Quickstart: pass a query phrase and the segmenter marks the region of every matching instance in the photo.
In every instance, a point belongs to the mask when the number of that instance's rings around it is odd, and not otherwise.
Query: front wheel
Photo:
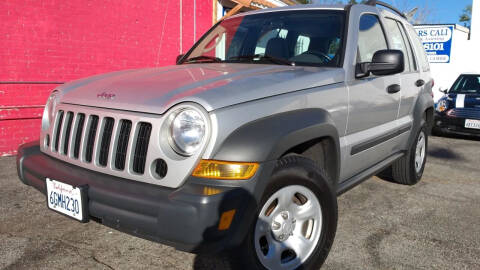
[[[256,218],[246,239],[238,251],[243,254],[242,269],[312,269],[320,267],[325,260],[333,243],[336,231],[337,221],[337,206],[336,195],[326,179],[324,173],[309,159],[299,156],[288,156],[281,159],[271,178],[257,211]]]

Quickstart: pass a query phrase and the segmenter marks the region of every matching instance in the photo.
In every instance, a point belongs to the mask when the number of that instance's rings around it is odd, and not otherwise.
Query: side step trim
[[[404,152],[400,152],[391,156],[383,161],[356,175],[349,179],[342,182],[338,184],[337,191],[337,196],[339,196],[363,182],[373,176],[377,174],[386,168],[398,159],[404,156],[405,154]]]

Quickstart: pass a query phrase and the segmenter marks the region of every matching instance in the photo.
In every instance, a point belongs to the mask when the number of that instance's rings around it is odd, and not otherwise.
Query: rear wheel
[[[237,251],[242,254],[239,266],[243,269],[311,269],[320,267],[326,259],[334,239],[337,222],[337,207],[336,194],[332,189],[323,172],[309,159],[299,156],[288,156],[281,159],[263,196],[250,231],[242,246]]]
[[[392,177],[395,182],[402,184],[409,185],[413,185],[419,182],[423,174],[426,162],[427,157],[428,141],[428,135],[426,126],[424,124],[417,134],[417,135],[409,150],[407,152],[405,156],[395,162],[392,166]]]

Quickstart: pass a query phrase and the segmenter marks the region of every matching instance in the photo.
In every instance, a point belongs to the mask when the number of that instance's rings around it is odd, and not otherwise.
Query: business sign
[[[419,26],[415,27],[416,31],[422,42],[428,57],[430,63],[449,63],[451,59],[451,50],[453,34],[454,26],[452,25],[439,25],[437,26]]]

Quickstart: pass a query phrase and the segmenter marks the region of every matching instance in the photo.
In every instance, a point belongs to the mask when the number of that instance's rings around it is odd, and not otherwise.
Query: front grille
[[[78,119],[78,124],[76,128],[75,138],[74,143],[74,150],[73,157],[76,159],[80,158],[79,157],[80,148],[82,135],[83,135],[83,131],[85,119],[85,114],[81,113],[79,113],[77,117]]]
[[[140,121],[135,122],[130,119],[116,119],[112,116],[100,116],[96,114],[90,114],[83,112],[75,112],[67,110],[58,110],[56,119],[52,133],[53,135],[51,150],[67,158],[75,159],[86,164],[93,164],[93,166],[104,167],[111,163],[116,170],[124,171],[127,168],[131,168],[132,172],[138,175],[143,175],[145,172],[147,156],[152,129],[152,124],[148,122]]]
[[[146,158],[150,137],[152,127],[150,123],[141,122],[139,128],[135,149],[134,157],[133,162],[133,170],[135,173],[142,174],[144,173]]]
[[[128,120],[123,120],[121,121],[121,125],[117,146],[115,160],[115,168],[120,170],[124,170],[127,152],[128,144],[129,141],[132,124],[132,122]]]
[[[448,116],[460,118],[475,119],[480,119],[480,108],[454,108],[456,109],[452,109]]]
[[[86,149],[85,159],[88,163],[92,162],[94,145],[98,123],[99,117],[95,115],[91,115],[93,116],[90,116],[90,123],[87,140]]]
[[[64,113],[63,111],[59,111],[58,114],[56,126],[54,142],[54,146],[53,150],[56,151],[58,151],[59,141],[60,143],[60,138],[63,122]]]
[[[103,133],[101,140],[101,145],[99,159],[99,163],[102,167],[107,165],[108,158],[108,154],[114,125],[114,119],[110,117],[106,117],[105,120],[104,128],[102,133]]]
[[[70,140],[70,135],[73,119],[73,114],[72,112],[68,112],[67,114],[66,123],[67,123],[66,130],[64,135],[63,146],[63,154],[66,155],[67,155],[68,151],[68,148]]]

